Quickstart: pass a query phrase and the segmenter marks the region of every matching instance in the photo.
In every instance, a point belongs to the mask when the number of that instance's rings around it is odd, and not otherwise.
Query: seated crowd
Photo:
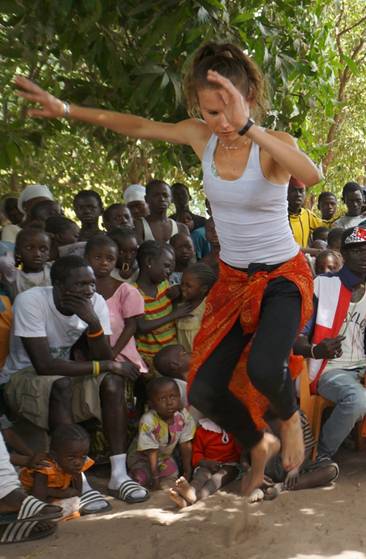
[[[208,219],[191,212],[189,188],[179,182],[170,187],[165,181],[153,180],[146,185],[132,184],[124,191],[124,201],[104,208],[102,199],[94,190],[81,190],[74,198],[73,209],[79,224],[66,217],[46,185],[29,185],[18,198],[4,197],[1,209],[7,220],[1,231],[0,256],[0,430],[1,465],[7,487],[0,482],[0,505],[3,511],[25,517],[27,539],[53,532],[52,519],[109,511],[112,504],[89,484],[86,472],[95,463],[89,456],[97,435],[103,438],[102,452],[110,461],[109,494],[129,504],[148,500],[151,490],[169,488],[169,499],[180,509],[206,497],[242,475],[250,465],[245,448],[241,448],[234,437],[189,404],[187,383],[191,351],[205,311],[205,299],[218,278],[220,247],[208,200],[206,204]],[[365,340],[366,310],[366,213],[363,187],[352,181],[346,184],[341,195],[347,212],[340,212],[335,194],[323,191],[318,199],[317,214],[305,207],[305,187],[292,177],[288,191],[289,223],[295,238],[305,254],[314,276],[314,316],[296,341],[293,352],[307,359],[310,389],[335,404],[321,430],[320,441],[314,441],[306,414],[302,414],[306,459],[300,469],[285,472],[278,454],[267,465],[266,475],[271,481],[255,492],[251,500],[272,499],[282,490],[301,489],[329,484],[338,476],[338,466],[332,459],[353,428],[366,414],[366,392],[363,384],[366,365]],[[21,418],[48,432],[51,439],[46,453],[35,453],[15,430]],[[16,523],[0,526],[0,542],[25,541]],[[278,429],[277,420],[268,413],[267,425],[275,434]],[[168,217],[172,201],[176,211]],[[29,513],[27,507],[36,506],[36,512]],[[317,460],[312,460],[317,442]]]

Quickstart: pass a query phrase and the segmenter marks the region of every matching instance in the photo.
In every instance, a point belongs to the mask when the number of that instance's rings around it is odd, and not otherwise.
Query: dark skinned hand
[[[331,359],[338,358],[342,356],[342,342],[345,338],[345,336],[338,336],[334,338],[327,338],[323,339],[320,343],[315,346],[313,350],[313,353],[316,359]]]

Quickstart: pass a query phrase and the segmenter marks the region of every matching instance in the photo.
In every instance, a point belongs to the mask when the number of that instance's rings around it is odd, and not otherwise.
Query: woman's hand
[[[218,85],[219,87],[218,92],[225,106],[224,113],[227,120],[235,130],[239,131],[247,122],[247,121],[250,116],[250,111],[248,102],[230,80],[224,77],[216,71],[208,70],[207,77],[210,82]]]
[[[58,118],[64,116],[64,105],[62,101],[41,88],[30,80],[22,76],[16,76],[15,83],[18,89],[15,94],[29,101],[40,104],[42,108],[40,109],[28,109],[28,115],[33,117],[52,118]]]

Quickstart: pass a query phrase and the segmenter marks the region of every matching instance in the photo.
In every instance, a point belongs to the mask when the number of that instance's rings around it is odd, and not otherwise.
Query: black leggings
[[[297,286],[286,278],[279,277],[269,283],[264,293],[259,323],[248,358],[247,371],[252,384],[267,397],[275,413],[283,420],[289,419],[298,408],[294,386],[288,368],[288,358],[297,334],[300,321],[301,307],[301,297]],[[245,406],[232,393],[228,388],[235,367],[245,347],[253,336],[244,334],[239,319],[230,331],[205,362],[198,370],[190,391],[189,398],[190,403],[206,416],[230,433],[247,449],[251,448],[260,441],[263,435],[257,428]]]

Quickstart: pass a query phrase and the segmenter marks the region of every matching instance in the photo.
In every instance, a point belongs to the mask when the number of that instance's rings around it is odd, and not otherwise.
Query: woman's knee
[[[277,361],[274,357],[270,355],[263,349],[260,351],[254,350],[250,352],[247,364],[247,373],[253,385],[260,388],[269,384],[269,382],[274,383],[279,383],[283,376],[285,368],[285,361]]]

